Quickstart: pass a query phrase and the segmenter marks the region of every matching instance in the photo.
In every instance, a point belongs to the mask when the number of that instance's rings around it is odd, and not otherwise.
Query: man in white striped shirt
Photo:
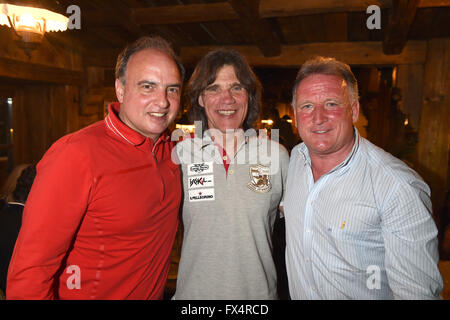
[[[431,214],[430,189],[418,174],[401,161],[361,137],[353,124],[358,120],[359,110],[357,82],[348,65],[331,58],[318,57],[305,63],[298,73],[293,92],[293,103],[296,125],[303,142],[293,149],[287,179],[286,194],[283,202],[286,221],[286,263],[291,299],[438,299],[443,288],[443,281],[438,269],[437,229]]]

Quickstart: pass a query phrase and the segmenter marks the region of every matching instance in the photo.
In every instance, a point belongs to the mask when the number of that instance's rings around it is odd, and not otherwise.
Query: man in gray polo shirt
[[[175,299],[277,299],[276,268],[273,260],[271,236],[280,201],[282,197],[289,159],[287,151],[280,144],[265,138],[257,137],[255,130],[250,129],[258,116],[260,103],[260,87],[259,82],[242,56],[234,50],[218,50],[209,53],[199,62],[189,82],[188,88],[191,105],[189,112],[192,120],[198,120],[197,127],[200,136],[184,140],[177,145],[177,155],[182,165],[184,193],[183,218],[184,232],[181,257],[179,266]],[[198,125],[208,130],[202,133]]]

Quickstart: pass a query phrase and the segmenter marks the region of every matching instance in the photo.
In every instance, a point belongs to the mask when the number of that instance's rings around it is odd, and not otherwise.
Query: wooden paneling
[[[267,57],[278,56],[281,51],[281,44],[270,24],[267,20],[260,18],[258,10],[259,0],[249,0],[245,1],[237,0],[228,0],[229,3],[238,14],[242,23],[247,31],[246,33],[251,37],[253,41],[259,48],[262,54]]]
[[[74,100],[74,96],[77,96],[77,88],[72,86],[41,84],[26,84],[17,89],[13,102],[14,134],[14,158],[15,164],[37,162],[51,145],[53,143],[72,129],[77,129],[77,125],[71,122],[77,118],[68,118],[68,116],[74,113],[74,110],[78,110],[78,104]]]
[[[205,22],[201,24],[206,34],[207,32],[214,42],[214,45],[221,45],[219,44],[228,45],[232,45],[237,43],[241,43],[232,32],[225,22],[219,21],[214,22]]]
[[[54,83],[70,84],[81,85],[81,72],[47,66],[39,64],[29,63],[6,58],[0,58],[0,76],[15,79],[35,81]]]
[[[237,14],[228,2],[219,2],[221,3],[184,5],[160,7],[136,8],[133,9],[131,14],[133,21],[139,25],[156,24],[169,24],[195,22],[215,21],[234,20],[239,18],[238,14]]]
[[[326,27],[325,30],[325,35],[326,41],[334,42],[339,41],[347,41],[348,37],[348,13],[332,13],[324,16],[324,23]]]
[[[323,16],[319,14],[315,15],[311,15],[299,17],[291,17],[281,18],[277,19],[284,36],[284,38],[287,44],[299,44],[315,42],[325,42],[325,30],[323,27],[324,25]]]

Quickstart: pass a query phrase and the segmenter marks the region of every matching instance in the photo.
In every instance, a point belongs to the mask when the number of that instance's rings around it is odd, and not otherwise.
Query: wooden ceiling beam
[[[245,27],[255,43],[259,48],[264,56],[269,57],[278,56],[281,52],[281,43],[267,20],[260,18],[258,8],[260,0],[249,0],[245,1],[239,0],[227,0],[239,16],[241,22]]]
[[[393,5],[389,12],[389,20],[387,28],[384,35],[383,48],[383,52],[386,54],[399,54],[403,49],[407,41],[408,35],[418,7],[420,0],[393,0]]]
[[[342,12],[365,11],[369,4],[368,5],[365,1],[357,0],[345,0],[341,1],[331,0],[323,0],[319,1],[315,0],[304,0],[300,1],[286,0],[261,0],[260,7],[260,13],[261,17],[282,17],[304,15],[337,12]],[[389,4],[391,0],[374,0],[369,3],[381,7],[385,7]]]
[[[261,54],[258,47],[254,46],[226,46],[235,49],[244,55],[252,66],[289,67],[298,67],[308,59],[318,55],[327,56],[332,56],[351,65],[387,65],[410,64],[421,64],[425,62],[427,45],[425,41],[409,41],[405,47],[401,54],[391,55],[387,55],[382,52],[382,41],[375,42],[372,41],[368,42],[337,42],[315,43],[300,45],[286,45],[281,47],[281,54],[276,57],[266,57]],[[200,58],[208,52],[217,48],[213,46],[196,46],[194,47],[183,47],[181,51],[181,60],[187,66],[192,66],[196,64]]]
[[[309,58],[320,55],[323,56],[332,56],[351,65],[377,65],[422,64],[426,62],[426,55],[427,45],[426,41],[408,41],[404,49],[401,54],[393,55],[387,55],[382,52],[382,41],[371,41],[367,42],[334,42],[314,43],[299,45],[285,45],[281,47],[281,52],[280,56],[274,57],[264,57],[257,46],[225,46],[236,50],[244,55],[252,66],[273,67],[299,67]],[[83,61],[86,66],[97,66],[112,69],[114,68],[119,50],[115,52],[111,50],[97,49],[94,54],[89,54],[84,56]],[[183,64],[187,67],[192,67],[208,52],[219,48],[219,46],[190,46],[188,47],[182,47],[180,56]]]
[[[264,18],[273,17],[282,17],[303,15],[323,13],[340,12],[361,12],[366,10],[369,5],[378,5],[381,9],[391,8],[392,6],[393,0],[373,0],[369,1],[353,0],[344,0],[340,1],[332,0],[323,0],[319,1],[315,0],[304,0],[300,1],[292,0],[261,0],[259,10],[260,16]],[[421,0],[418,5],[418,8],[441,7],[446,7],[450,6],[450,0]]]

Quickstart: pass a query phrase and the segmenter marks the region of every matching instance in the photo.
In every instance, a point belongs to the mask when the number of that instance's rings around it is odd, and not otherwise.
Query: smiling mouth
[[[166,115],[166,113],[165,113],[149,112],[150,115],[154,117],[160,118]]]
[[[237,111],[235,110],[218,110],[218,113],[222,115],[228,116],[233,114]]]
[[[328,132],[331,130],[314,130],[311,132],[318,134],[323,134]]]

